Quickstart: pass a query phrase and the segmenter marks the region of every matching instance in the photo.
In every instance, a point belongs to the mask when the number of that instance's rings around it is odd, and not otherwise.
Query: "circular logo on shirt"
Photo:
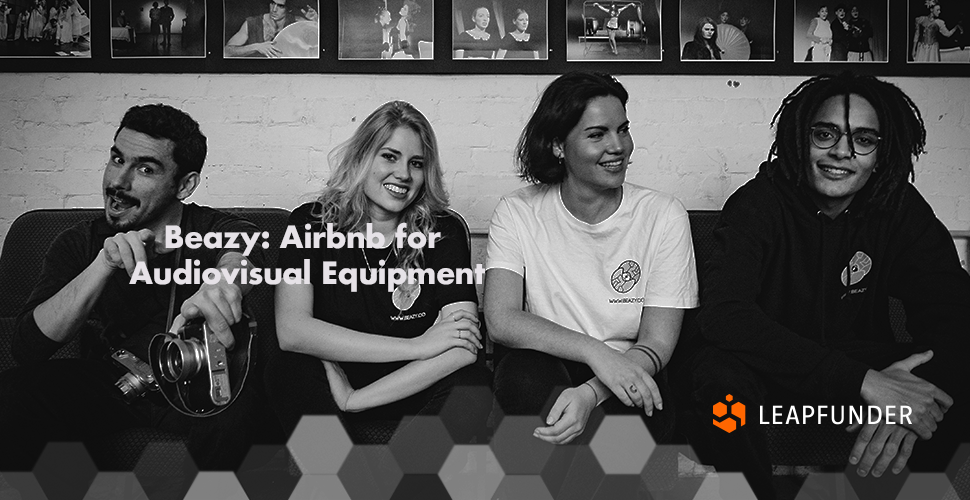
[[[844,268],[841,275],[841,279],[843,286],[849,286],[854,285],[861,281],[869,272],[872,266],[872,260],[868,255],[861,251],[857,251],[851,259],[848,266]]]
[[[638,282],[641,276],[641,268],[639,264],[632,260],[626,260],[612,273],[611,280],[612,287],[619,293],[626,293],[632,289]]]
[[[411,308],[422,291],[419,283],[405,283],[396,287],[392,294],[392,304],[402,312]]]

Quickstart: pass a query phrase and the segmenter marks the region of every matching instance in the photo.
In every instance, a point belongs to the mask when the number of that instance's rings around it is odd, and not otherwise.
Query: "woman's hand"
[[[350,398],[354,394],[355,390],[351,385],[345,373],[336,362],[321,360],[325,368],[332,395],[338,407],[341,411],[348,412]]]
[[[652,416],[654,407],[663,410],[663,404],[659,389],[652,377],[643,367],[630,358],[603,344],[602,348],[597,350],[590,358],[589,365],[597,377],[624,405],[641,407],[648,416]]]
[[[413,339],[417,351],[416,359],[429,359],[455,347],[464,348],[477,355],[478,351],[482,347],[478,316],[473,312],[463,309],[459,309],[446,316],[440,317],[437,322],[422,335]]]
[[[597,398],[593,388],[588,384],[584,383],[577,387],[571,387],[564,390],[553,405],[546,419],[547,427],[539,427],[534,432],[534,436],[544,441],[554,444],[566,444],[570,442],[583,432],[591,412],[596,406]]]

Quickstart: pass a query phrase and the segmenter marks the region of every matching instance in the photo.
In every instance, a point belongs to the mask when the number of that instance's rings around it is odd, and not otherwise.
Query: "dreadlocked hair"
[[[325,187],[317,199],[319,210],[314,212],[322,224],[333,223],[336,230],[343,232],[361,232],[370,220],[368,208],[370,202],[364,192],[364,184],[378,152],[398,128],[404,127],[413,130],[422,140],[424,163],[424,183],[414,201],[401,212],[400,222],[405,223],[407,232],[417,232],[428,234],[435,229],[436,216],[446,211],[449,201],[444,185],[437,140],[431,125],[423,114],[410,104],[403,101],[392,101],[381,106],[365,118],[352,137],[332,151],[328,159],[333,171]],[[410,269],[423,267],[423,249],[416,249],[406,244],[403,248],[396,249],[400,268]]]
[[[775,138],[768,155],[768,175],[772,176],[779,172],[800,187],[806,180],[806,162],[811,144],[809,133],[811,122],[821,106],[829,97],[846,96],[846,116],[848,116],[848,95],[856,94],[865,99],[876,111],[880,126],[880,141],[876,150],[877,162],[867,187],[870,193],[868,208],[879,210],[897,210],[902,202],[906,184],[914,179],[914,161],[925,152],[926,131],[922,117],[915,103],[897,86],[870,76],[845,72],[839,75],[819,75],[803,82],[784,99],[782,105],[772,118],[771,126],[775,128]]]

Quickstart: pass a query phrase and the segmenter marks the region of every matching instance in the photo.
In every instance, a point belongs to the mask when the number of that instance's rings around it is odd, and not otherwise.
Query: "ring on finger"
[[[629,386],[629,391],[632,393],[637,393],[638,391],[636,386],[631,384],[630,388]]]

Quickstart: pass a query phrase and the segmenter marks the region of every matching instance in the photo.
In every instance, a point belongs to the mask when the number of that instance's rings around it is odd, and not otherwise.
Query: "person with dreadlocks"
[[[833,405],[831,422],[838,423],[839,407],[895,407],[897,425],[883,423],[848,426],[849,433],[862,428],[847,459],[859,476],[879,477],[889,470],[898,475],[906,465],[915,470],[944,470],[960,442],[967,441],[965,408],[966,353],[970,351],[970,276],[961,268],[951,236],[912,183],[915,159],[925,150],[925,128],[917,105],[896,86],[873,77],[847,73],[837,76],[822,75],[805,81],[786,97],[774,118],[775,140],[757,175],[728,198],[714,232],[717,248],[706,266],[691,356],[673,372],[692,384],[688,396],[703,418],[691,429],[691,441],[702,460],[720,470],[742,470],[759,498],[775,498],[765,430],[757,421],[730,434],[711,424],[710,410],[716,402],[735,400],[744,403],[751,421],[766,404]],[[913,343],[897,343],[890,325],[889,296],[902,300]],[[910,422],[900,421],[901,406],[911,407]],[[887,482],[870,479],[852,485],[874,484],[884,489]]]

